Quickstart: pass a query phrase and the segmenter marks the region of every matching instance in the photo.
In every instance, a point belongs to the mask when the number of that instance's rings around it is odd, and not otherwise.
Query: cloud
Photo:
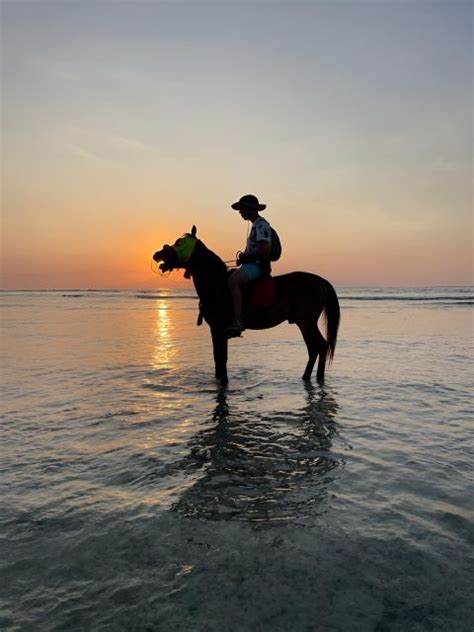
[[[440,157],[432,161],[431,166],[431,171],[445,173],[453,173],[457,170],[457,166],[454,162],[444,158]]]
[[[53,142],[61,148],[65,149],[82,158],[96,162],[104,162],[103,158],[91,151],[71,142],[59,140]]]
[[[153,149],[136,139],[119,134],[94,129],[90,129],[72,124],[67,124],[57,128],[54,133],[54,143],[84,158],[96,161],[107,162],[113,161],[118,158],[122,159],[131,153],[136,154],[136,152],[148,152]]]
[[[108,139],[109,143],[124,147],[142,151],[150,151],[152,148],[139,141],[132,138],[128,138],[121,135],[104,134],[104,139]]]

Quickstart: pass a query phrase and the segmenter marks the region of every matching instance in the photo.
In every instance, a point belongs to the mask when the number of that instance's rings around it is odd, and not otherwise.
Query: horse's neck
[[[202,242],[198,242],[191,270],[194,284],[198,295],[202,301],[215,300],[222,291],[227,289],[227,270],[223,261],[213,252],[206,247]]]

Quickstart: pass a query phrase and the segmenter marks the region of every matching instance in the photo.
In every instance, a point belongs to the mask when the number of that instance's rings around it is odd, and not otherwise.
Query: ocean
[[[191,286],[186,290],[83,290],[2,292],[2,382],[0,548],[0,628],[14,631],[104,630],[220,632],[371,632],[472,632],[474,626],[473,587],[473,288],[338,288],[342,317],[335,358],[323,385],[300,380],[308,357],[297,326],[285,325],[230,341],[228,390],[220,390],[215,384],[209,328],[196,326],[197,301]]]

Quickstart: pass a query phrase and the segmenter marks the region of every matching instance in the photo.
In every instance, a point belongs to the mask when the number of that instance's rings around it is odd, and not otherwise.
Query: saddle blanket
[[[274,303],[276,295],[276,287],[275,280],[271,277],[264,277],[266,278],[259,279],[250,283],[247,288],[247,298],[246,303],[248,308],[252,310],[264,309],[270,307]]]

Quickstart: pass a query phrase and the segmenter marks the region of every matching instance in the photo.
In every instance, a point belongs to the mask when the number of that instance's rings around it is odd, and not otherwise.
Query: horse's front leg
[[[215,366],[215,373],[216,379],[220,381],[221,386],[227,386],[228,382],[227,369],[228,345],[228,340],[222,327],[216,328],[211,327],[211,331],[213,347],[213,351]]]

